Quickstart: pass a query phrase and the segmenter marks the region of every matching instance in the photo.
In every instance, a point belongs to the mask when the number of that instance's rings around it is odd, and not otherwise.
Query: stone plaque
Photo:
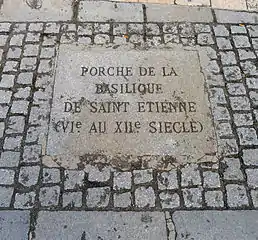
[[[49,155],[59,159],[58,161],[68,166],[80,163],[93,161],[107,163],[120,167],[132,163],[147,161],[146,167],[164,168],[166,164],[164,158],[174,164],[179,164],[196,161],[207,155],[212,155],[216,152],[213,129],[203,75],[201,69],[197,51],[180,49],[138,50],[130,50],[89,47],[78,45],[61,45],[56,68],[55,84],[47,151]]]

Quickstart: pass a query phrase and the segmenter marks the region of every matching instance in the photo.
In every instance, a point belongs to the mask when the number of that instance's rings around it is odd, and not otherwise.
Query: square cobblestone
[[[206,188],[219,188],[220,186],[220,177],[218,173],[216,172],[209,171],[205,171],[204,173],[203,171],[203,179],[204,177],[203,182],[204,180],[203,186]]]
[[[246,94],[246,90],[243,84],[241,83],[228,83],[227,85],[228,93],[231,95],[244,95]]]
[[[240,143],[242,145],[258,145],[258,142],[256,130],[254,128],[250,128],[242,127],[241,128],[237,128],[237,132],[239,137]]]
[[[222,50],[231,50],[233,48],[229,39],[223,37],[219,37],[215,39],[217,40],[216,41],[219,49]]]
[[[255,59],[256,59],[256,55],[255,55],[254,51],[247,49],[238,49],[238,53],[240,60]]]
[[[60,187],[58,186],[53,186],[51,187],[44,187],[40,189],[39,197],[40,205],[46,207],[53,207],[58,205],[60,192]]]
[[[155,207],[155,195],[154,191],[152,187],[138,187],[135,191],[135,201],[136,207],[141,208],[148,208]]]
[[[162,172],[158,173],[157,179],[158,181],[158,188],[161,190],[166,190],[177,189],[178,187],[177,175],[177,171],[175,170],[171,170],[168,172]]]
[[[258,188],[258,169],[246,169],[247,181],[249,187],[254,188]]]
[[[246,83],[248,87],[248,88],[253,89],[258,89],[258,77],[256,78],[246,78]]]
[[[115,190],[127,189],[131,189],[132,183],[132,173],[130,172],[115,172],[114,175],[113,183],[114,181],[114,186],[113,186]]]
[[[4,149],[6,150],[10,150],[19,151],[20,149],[21,142],[22,140],[22,136],[16,136],[14,137],[6,137],[4,143]]]
[[[11,112],[14,113],[26,114],[28,113],[28,109],[29,103],[28,101],[13,101],[11,109]]]
[[[43,168],[43,183],[59,183],[60,181],[60,170],[56,168]]]
[[[213,26],[214,32],[216,37],[217,36],[229,36],[229,32],[227,28],[223,25],[216,25],[218,26]]]
[[[245,149],[247,150],[243,150],[243,158],[244,164],[249,166],[250,165],[258,166],[258,149]]]
[[[224,179],[229,180],[244,180],[242,170],[241,172],[241,167],[239,159],[235,158],[225,158],[221,163],[221,165],[223,169],[223,173]]]
[[[151,182],[153,179],[152,170],[148,169],[146,170],[135,170],[133,171],[134,183],[137,184],[141,184]]]
[[[0,185],[0,193],[1,191],[0,198],[0,207],[9,207],[11,202],[11,200],[13,193],[14,189],[11,187],[1,187]]]
[[[108,206],[110,198],[110,188],[108,187],[101,187],[97,188],[91,188],[87,189],[86,198],[86,203],[87,207],[92,208],[104,208]]]
[[[25,166],[27,167],[22,167],[20,168],[19,181],[22,185],[26,187],[30,187],[37,184],[38,183],[40,167],[38,166]]]
[[[111,176],[111,169],[109,167],[105,167],[101,169],[95,166],[90,166],[88,170],[87,168],[88,176],[88,180],[92,182],[105,182],[109,180]]]
[[[233,111],[234,110],[250,110],[250,103],[248,98],[244,96],[240,97],[232,97],[228,98],[230,99],[231,106]]]
[[[251,114],[249,113],[236,113],[232,116],[234,117],[234,122],[236,125],[237,126],[252,125],[253,125],[253,119]]]
[[[25,162],[30,163],[34,162],[32,163],[38,162],[40,161],[41,149],[41,145],[28,145],[30,146],[25,146],[24,149],[23,157],[22,161]]]
[[[36,193],[34,192],[30,192],[26,193],[16,193],[15,198],[14,208],[19,209],[28,209],[33,208],[35,201]]]
[[[180,198],[178,194],[177,193],[165,192],[161,192],[159,195],[160,200],[162,208],[163,209],[174,209],[180,207]]]
[[[65,170],[65,176],[64,187],[66,190],[69,189],[78,189],[82,187],[84,183],[85,174],[84,171],[74,170]]]
[[[181,183],[182,187],[187,187],[197,185],[201,185],[201,181],[200,172],[197,164],[189,164],[187,165],[181,169]]]
[[[225,52],[220,52],[221,60],[222,64],[225,65],[232,65],[237,64],[236,57],[235,53],[232,51],[223,51]]]
[[[251,46],[249,40],[247,36],[241,35],[237,35],[233,36],[233,38],[234,44],[236,48],[242,48],[249,47]]]
[[[223,207],[224,205],[223,197],[223,193],[220,191],[208,191],[206,192],[205,193],[205,201],[208,207]]]
[[[19,163],[20,157],[20,152],[19,152],[6,151],[1,153],[0,163],[0,167],[17,167]]]
[[[126,208],[131,207],[132,201],[132,197],[130,192],[126,192],[124,193],[120,193],[122,194],[116,193],[114,195],[114,207],[122,208]]]
[[[81,207],[82,205],[82,193],[80,192],[67,192],[63,193],[63,207],[72,207],[70,208],[77,207]]]
[[[241,71],[239,67],[237,66],[232,66],[230,67],[223,67],[224,74],[227,81],[238,81],[242,79]]]
[[[253,204],[255,208],[258,208],[258,190],[251,190],[251,195]]]
[[[245,187],[241,185],[233,184],[228,184],[226,187],[227,196],[227,200],[229,207],[235,208],[236,207],[240,207],[247,206],[249,205],[246,191]]]
[[[10,116],[8,122],[6,132],[7,134],[18,133],[23,133],[25,125],[25,117],[21,116]]]
[[[242,26],[238,25],[237,26],[233,25],[232,27],[231,25],[231,33],[234,34],[246,34],[247,32],[246,28],[244,27],[246,26]]]
[[[15,171],[11,169],[0,169],[0,184],[5,185],[12,185],[14,183],[14,179]]]
[[[198,208],[202,207],[202,188],[200,187],[196,188],[194,188],[184,189],[182,190],[183,194],[184,202],[186,207],[189,208]]]

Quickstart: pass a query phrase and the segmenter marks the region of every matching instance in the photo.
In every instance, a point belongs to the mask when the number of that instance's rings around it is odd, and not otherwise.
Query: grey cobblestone
[[[237,26],[233,25],[232,27],[231,25],[231,30],[232,34],[246,34],[247,32],[247,31],[245,27],[246,26],[242,26],[238,25]]]
[[[114,196],[114,207],[121,208],[127,208],[131,206],[132,202],[132,197],[130,192],[127,192],[123,193],[115,193]]]
[[[202,188],[200,187],[196,188],[192,188],[186,189],[181,190],[183,191],[183,195],[185,206],[188,208],[198,208],[202,207]]]
[[[216,36],[229,36],[229,32],[227,28],[223,25],[218,25],[213,27],[215,35]]]
[[[246,81],[248,88],[253,89],[258,89],[258,78],[246,78]]]
[[[251,47],[248,37],[244,35],[237,35],[233,36],[233,38],[234,44],[236,48],[244,48]]]
[[[25,125],[25,118],[22,116],[13,116],[9,118],[7,125],[6,133],[8,134],[17,133],[23,133]]]
[[[38,166],[28,166],[26,167],[21,167],[20,170],[19,179],[19,183],[26,187],[30,187],[37,184],[39,177],[40,167]]]
[[[0,207],[9,207],[11,202],[11,200],[13,193],[14,189],[11,187],[1,187],[0,185],[0,193],[1,191],[0,198]]]
[[[136,207],[140,208],[144,208],[146,207],[148,208],[155,207],[155,195],[154,191],[152,187],[138,187],[135,191],[135,201]]]
[[[230,99],[232,110],[250,110],[250,103],[248,98],[244,96],[242,97],[230,97]]]
[[[231,95],[246,95],[246,90],[243,84],[241,83],[228,83],[227,85],[228,93]]]
[[[29,102],[27,101],[15,101],[12,103],[11,112],[13,113],[17,113],[26,114],[28,112],[28,108]]]
[[[255,208],[258,208],[258,190],[251,190],[251,195],[253,204]]]
[[[158,188],[161,190],[166,190],[177,189],[178,187],[177,175],[177,171],[176,170],[172,170],[168,172],[163,172],[159,173],[157,177],[158,183]]]
[[[240,60],[255,59],[256,59],[256,55],[255,54],[252,50],[246,49],[238,49],[238,53]]]
[[[254,165],[258,166],[257,155],[258,157],[258,149],[246,149],[248,150],[243,150],[243,160],[246,165]]]
[[[223,67],[224,74],[227,81],[238,81],[242,79],[241,71],[239,67],[237,66],[232,66],[230,67]]]
[[[81,207],[82,205],[82,193],[80,192],[66,192],[64,193],[63,194],[63,207]]]
[[[236,56],[234,52],[232,51],[223,51],[225,52],[220,52],[221,60],[222,64],[225,65],[233,65],[237,63],[236,58]]]
[[[222,50],[231,50],[233,48],[231,43],[229,39],[223,37],[220,37],[216,38],[216,41],[219,49]]]
[[[161,192],[159,195],[159,196],[161,203],[162,209],[174,209],[180,207],[180,198],[178,194],[177,193],[165,192]]]
[[[134,183],[136,184],[140,184],[149,182],[153,180],[152,170],[148,170],[149,169],[145,170],[135,170],[133,171]]]
[[[81,187],[84,183],[85,174],[84,171],[68,170],[65,171],[65,175],[64,188],[67,189],[77,189]]]
[[[217,127],[218,136],[221,137],[228,137],[233,135],[232,129],[230,124],[228,123],[219,123]]]
[[[181,184],[183,187],[187,187],[197,185],[201,185],[201,181],[200,172],[197,164],[190,164],[181,169],[181,177],[182,179]]]
[[[238,128],[237,130],[241,146],[242,145],[258,145],[258,142],[256,130],[254,128],[250,128],[240,127],[242,128]]]
[[[60,188],[59,186],[54,186],[52,187],[44,187],[40,189],[39,198],[39,199],[41,206],[48,207],[57,206],[59,202]]]
[[[244,186],[235,184],[230,184],[226,186],[227,195],[227,199],[229,207],[235,208],[233,207],[239,207],[248,206],[248,200],[246,190]]]
[[[28,193],[16,193],[15,195],[15,199],[14,208],[19,209],[29,209],[34,207],[35,200],[36,194],[35,192],[30,192]]]
[[[89,167],[91,168],[87,170],[88,172],[88,179],[89,181],[98,182],[105,182],[109,180],[111,175],[111,169],[107,167],[105,167],[101,169],[98,168],[94,166],[91,166],[93,167]]]
[[[14,183],[14,179],[15,171],[10,169],[0,169],[0,184],[5,185],[12,185]]]
[[[102,187],[98,188],[91,188],[87,189],[87,193],[86,202],[87,207],[92,208],[103,208],[108,206],[110,199],[110,188],[108,187]]]
[[[116,190],[127,189],[131,189],[132,183],[132,176],[131,172],[115,172],[114,175],[114,189]]]
[[[246,169],[247,180],[248,186],[254,188],[258,188],[258,177],[257,179],[258,173],[258,169]]]
[[[253,119],[251,114],[249,113],[236,113],[232,116],[234,116],[234,122],[236,125],[237,126],[253,125]]]
[[[20,155],[20,153],[19,152],[5,151],[1,153],[0,163],[0,167],[17,167],[19,163]]]
[[[205,192],[205,203],[206,203],[208,207],[222,207],[224,206],[223,197],[223,193],[220,191],[209,191]]]
[[[6,137],[4,141],[4,146],[2,147],[6,150],[10,150],[19,151],[21,144],[22,136],[17,136],[13,137]]]
[[[244,180],[242,172],[240,168],[240,163],[239,159],[235,158],[225,158],[222,162],[221,164],[223,169],[223,173],[224,179],[229,180]]]
[[[44,168],[43,171],[43,183],[59,183],[60,181],[60,170],[55,168]]]
[[[203,171],[203,184],[204,188],[219,188],[220,186],[220,177],[218,173],[216,172],[209,171],[205,171],[204,173]]]

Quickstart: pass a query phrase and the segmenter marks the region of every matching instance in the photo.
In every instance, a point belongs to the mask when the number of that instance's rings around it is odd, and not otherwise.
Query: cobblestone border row
[[[0,149],[1,153],[0,164],[0,209],[12,209],[89,210],[116,210],[120,211],[137,210],[214,209],[258,209],[258,141],[257,137],[258,105],[258,68],[257,64],[258,48],[258,26],[249,24],[232,25],[226,24],[178,23],[82,23],[78,24],[57,22],[49,23],[0,23],[0,54],[2,58],[0,70],[2,77],[0,83]],[[74,42],[114,47],[125,44],[131,45],[136,48],[141,45],[157,48],[176,44],[206,48],[209,59],[202,71],[206,76],[211,105],[217,136],[220,160],[218,163],[208,162],[197,164],[188,164],[169,171],[143,170],[137,169],[121,172],[108,166],[99,167],[88,165],[82,170],[67,170],[55,165],[47,158],[42,158],[45,153],[47,134],[53,90],[54,61],[57,54],[59,44]]]

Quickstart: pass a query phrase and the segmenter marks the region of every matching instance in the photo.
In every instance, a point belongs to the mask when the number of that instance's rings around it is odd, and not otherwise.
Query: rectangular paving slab
[[[175,212],[172,216],[176,231],[177,235],[176,239],[179,240],[187,239],[198,240],[205,240],[209,239],[220,240],[253,240],[258,239],[258,211],[178,211],[180,212]]]
[[[13,239],[14,240],[23,240],[27,239],[28,235],[29,227],[29,222],[30,216],[29,211],[0,211],[0,239],[3,240],[9,240]]]
[[[35,240],[40,240],[44,239],[53,240],[77,239],[86,240],[99,240],[103,239],[108,240],[120,239],[133,240],[137,239],[142,240],[166,240],[167,238],[166,226],[164,213],[158,212],[83,212],[76,212],[72,211],[68,212],[50,212],[44,211],[39,213],[35,233]]]

